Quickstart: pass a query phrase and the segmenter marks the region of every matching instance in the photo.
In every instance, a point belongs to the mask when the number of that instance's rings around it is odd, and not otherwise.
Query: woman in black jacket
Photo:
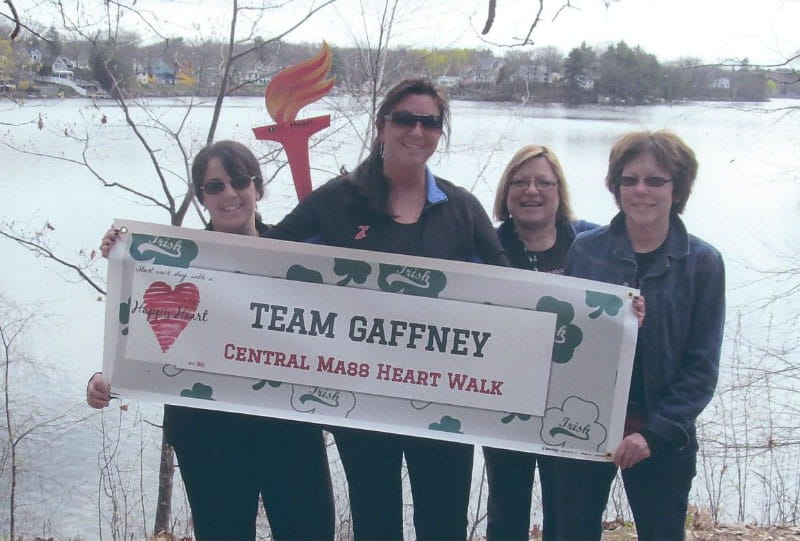
[[[535,271],[563,274],[568,250],[578,233],[593,228],[594,224],[574,220],[565,176],[555,153],[547,147],[538,145],[526,145],[517,151],[504,170],[497,187],[493,216],[502,223],[496,232],[513,267]],[[532,453],[484,447],[483,451],[486,465],[489,486],[487,528],[487,541],[528,541],[530,527],[531,497],[535,470],[538,463],[542,496],[544,540],[559,540],[551,515],[554,503],[554,492],[557,488],[552,472],[552,457]]]
[[[260,496],[269,521],[273,539],[280,541],[332,541],[334,537],[334,506],[326,451],[321,428],[317,425],[279,419],[171,405],[165,405],[163,427],[166,439],[174,448],[192,512],[195,539],[199,541],[254,541]],[[267,237],[271,228],[262,223],[256,211],[257,202],[264,194],[263,179],[258,160],[246,146],[233,141],[221,141],[206,147],[197,154],[192,164],[192,180],[197,198],[210,214],[209,231]],[[96,409],[108,406],[111,388],[103,379],[102,372],[91,377],[87,390],[87,402]],[[112,228],[102,239],[101,252],[105,258],[120,235],[119,231]]]
[[[436,149],[442,136],[449,128],[449,110],[446,96],[427,80],[410,79],[399,83],[387,93],[375,117],[377,134],[368,157],[354,171],[331,180],[315,190],[275,227],[274,238],[322,243],[327,245],[463,261],[480,261],[492,264],[507,264],[489,218],[476,198],[466,190],[434,175],[427,167],[427,161]],[[405,457],[414,503],[414,523],[417,541],[462,541],[466,538],[467,516],[474,448],[470,445],[408,436],[345,428],[332,428],[348,482],[355,541],[401,541],[403,537],[403,511],[401,465]]]

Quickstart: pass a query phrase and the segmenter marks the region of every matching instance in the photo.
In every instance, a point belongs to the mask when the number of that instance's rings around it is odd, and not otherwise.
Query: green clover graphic
[[[585,299],[586,303],[589,307],[596,307],[597,309],[589,314],[590,319],[595,319],[600,316],[603,312],[607,312],[611,316],[616,316],[619,312],[623,304],[623,302],[621,298],[615,295],[594,291],[587,290]]]
[[[315,270],[306,268],[301,265],[293,265],[287,270],[286,279],[298,281],[323,284],[323,278],[321,273]]]
[[[510,424],[516,417],[521,421],[526,421],[530,420],[532,416],[528,414],[513,413],[509,413],[509,414],[501,419],[501,423],[506,424]]]
[[[208,400],[215,400],[212,398],[213,392],[213,388],[198,382],[193,385],[191,389],[185,389],[181,391],[180,396]]]
[[[544,296],[538,302],[536,306],[537,311],[549,312],[557,314],[556,329],[553,348],[552,361],[556,363],[566,363],[571,360],[575,350],[582,342],[583,333],[579,327],[571,323],[574,318],[574,308],[569,302],[561,301],[549,296]]]
[[[340,281],[336,285],[344,286],[348,284],[351,280],[359,284],[364,284],[371,271],[371,266],[367,263],[363,261],[335,258],[334,263],[334,272],[339,276],[345,277]]]
[[[122,325],[126,325],[121,332],[122,335],[127,335],[129,331],[128,325],[130,318],[130,310],[131,298],[129,297],[126,302],[120,303],[119,312],[119,320]]]
[[[461,424],[460,420],[445,415],[441,418],[439,422],[430,423],[428,427],[431,430],[455,433],[463,433],[461,430]]]
[[[281,382],[261,379],[256,383],[252,385],[252,390],[260,390],[265,387],[268,383],[271,387],[276,388],[281,386]]]

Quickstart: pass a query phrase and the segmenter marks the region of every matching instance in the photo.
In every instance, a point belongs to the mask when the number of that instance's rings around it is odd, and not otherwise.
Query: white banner
[[[191,279],[162,266],[142,263],[134,270],[130,330],[125,356],[133,361],[170,362],[181,368],[405,398],[481,408],[541,415],[544,410],[556,314],[412,296],[216,271],[204,270],[202,278]]]
[[[549,274],[472,264],[269,240],[117,220],[129,230],[111,251],[104,369],[116,393],[189,406],[264,415],[606,461],[621,438],[637,327],[629,301],[636,290]]]

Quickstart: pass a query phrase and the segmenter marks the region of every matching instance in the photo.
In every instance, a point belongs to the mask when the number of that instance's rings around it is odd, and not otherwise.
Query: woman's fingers
[[[101,253],[104,258],[108,258],[109,253],[111,249],[116,242],[120,237],[120,229],[118,228],[111,227],[104,236],[101,241],[100,249]]]

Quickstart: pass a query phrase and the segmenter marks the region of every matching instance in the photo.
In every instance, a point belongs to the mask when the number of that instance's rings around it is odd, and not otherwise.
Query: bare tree
[[[395,21],[400,4],[400,0],[385,0],[381,3],[376,18],[361,0],[361,17],[359,31],[347,24],[356,52],[356,57],[348,60],[347,65],[350,72],[347,78],[352,86],[352,90],[356,98],[358,112],[367,115],[368,120],[365,126],[353,125],[353,132],[361,138],[362,150],[359,161],[369,149],[370,144],[374,137],[374,126],[372,121],[377,110],[381,92],[386,89],[385,82],[386,64]],[[344,114],[350,123],[356,122],[358,115]],[[378,21],[377,27],[373,28],[374,20]]]
[[[484,463],[478,487],[478,492],[476,498],[476,506],[474,511],[472,523],[469,528],[467,539],[471,541],[475,538],[478,527],[487,519],[488,513],[489,512],[482,509],[483,494],[486,487],[487,479],[486,465]]]
[[[535,44],[533,37],[534,32],[542,20],[546,5],[546,0],[538,0],[530,3],[531,14],[523,14],[531,20],[526,34],[522,37],[513,36],[502,38],[502,41],[483,39],[488,43],[498,46],[511,47],[521,47]],[[486,0],[487,13],[480,35],[487,36],[493,28],[498,14],[498,0]],[[551,4],[557,6],[551,21],[555,21],[565,9],[580,9],[577,4],[581,0],[560,0],[551,2]],[[620,0],[600,0],[607,8]],[[518,17],[522,14],[501,11],[503,7],[500,3],[500,12],[508,16]]]
[[[18,145],[6,139],[1,143],[19,152],[85,168],[104,188],[119,190],[167,213],[170,225],[181,225],[193,205],[201,219],[205,221],[196,203],[190,176],[190,165],[196,140],[184,133],[187,118],[193,111],[197,98],[191,96],[177,124],[170,125],[132,97],[128,90],[128,75],[121,70],[118,54],[136,40],[135,36],[125,31],[121,24],[123,17],[133,16],[158,36],[164,37],[158,29],[160,21],[158,16],[137,6],[137,0],[112,0],[105,2],[101,25],[94,24],[92,16],[68,10],[62,2],[54,0],[50,4],[60,18],[63,31],[91,43],[95,73],[100,75],[105,89],[121,112],[130,135],[144,154],[156,181],[156,195],[137,187],[133,181],[121,181],[103,172],[101,165],[93,156],[92,149],[103,142],[94,131],[108,122],[103,114],[97,124],[84,126],[82,134],[66,126],[63,135],[80,149],[76,158]],[[234,79],[237,64],[247,57],[263,51],[271,44],[279,41],[336,0],[326,0],[313,4],[297,16],[293,24],[268,39],[254,40],[266,13],[276,9],[286,9],[291,2],[275,2],[232,0],[226,46],[220,64],[220,77],[205,142],[210,144],[215,137],[224,99],[242,86],[243,82]],[[103,287],[89,269],[96,253],[78,263],[69,262],[70,257],[60,255],[47,241],[46,231],[49,221],[42,231],[32,233],[19,230],[13,223],[0,223],[0,234],[36,254],[68,268],[100,294],[104,294]],[[161,469],[154,532],[169,531],[174,456],[170,446],[162,440]],[[174,154],[165,157],[164,149],[152,138],[155,132],[171,141],[172,152],[180,156],[180,168],[174,169]],[[29,29],[16,13],[10,0],[4,0],[14,14],[10,17],[16,25],[14,35],[22,28]],[[276,148],[261,159],[273,161],[280,151]],[[55,129],[38,117],[39,129]],[[279,164],[273,175],[281,169]]]
[[[49,441],[68,431],[82,420],[76,417],[77,405],[59,412],[39,413],[34,406],[38,401],[32,396],[24,394],[22,382],[27,380],[36,371],[35,360],[28,357],[22,344],[23,340],[35,318],[35,313],[25,313],[17,306],[0,295],[0,350],[2,366],[2,417],[3,431],[2,450],[0,454],[0,479],[8,469],[8,511],[9,539],[16,539],[17,528],[16,519],[20,487],[19,482],[25,460],[21,452],[22,446],[30,440],[40,440]]]

